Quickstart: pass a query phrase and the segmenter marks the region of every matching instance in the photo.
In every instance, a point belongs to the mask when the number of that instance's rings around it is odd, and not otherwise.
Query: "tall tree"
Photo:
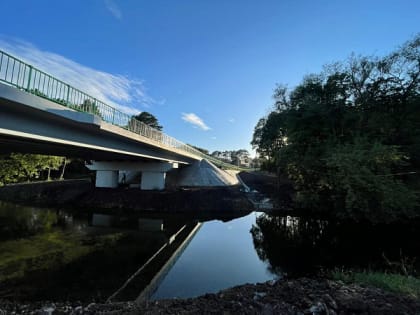
[[[144,123],[149,126],[157,130],[162,131],[163,127],[159,124],[158,119],[152,114],[148,112],[144,111],[137,115],[132,117],[133,118],[139,121]]]
[[[284,86],[278,86],[274,92],[275,107],[267,117],[261,119],[255,128],[252,144],[260,154],[271,161],[271,165],[283,171],[293,180],[297,192],[296,199],[299,205],[312,211],[317,208],[338,216],[372,220],[393,219],[420,215],[418,200],[415,191],[420,185],[410,174],[417,174],[420,168],[420,34],[385,58],[351,56],[347,62],[326,66],[322,73],[305,77],[300,85],[289,92]]]

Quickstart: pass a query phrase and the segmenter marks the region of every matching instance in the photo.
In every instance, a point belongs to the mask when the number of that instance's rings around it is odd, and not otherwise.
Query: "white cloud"
[[[193,113],[182,113],[182,119],[187,122],[191,124],[196,127],[201,128],[201,129],[206,131],[212,129],[206,125],[202,119],[195,114]]]
[[[28,42],[11,38],[0,37],[0,49],[9,53],[69,84],[94,97],[128,114],[137,114],[141,111],[140,106],[144,108],[158,103],[148,95],[142,81],[118,74],[112,74],[87,67],[58,54],[42,50]]]
[[[228,121],[228,122],[233,123],[235,123],[235,119],[234,118],[230,118]]]
[[[122,19],[122,13],[120,9],[117,5],[113,0],[105,0],[105,5],[108,11],[116,18],[120,20]]]
[[[211,137],[212,140],[216,140],[217,138],[214,136]]]

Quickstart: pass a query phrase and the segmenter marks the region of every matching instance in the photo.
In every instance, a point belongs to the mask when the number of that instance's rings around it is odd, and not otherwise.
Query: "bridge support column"
[[[123,171],[142,172],[140,187],[143,190],[163,190],[165,187],[166,172],[173,168],[178,168],[178,163],[162,162],[130,162],[122,161],[118,162],[104,161],[93,161],[92,163],[85,165],[90,169],[96,171],[96,187],[107,187],[114,188],[118,186],[118,177],[119,171]]]
[[[97,170],[96,173],[96,179],[95,186],[98,187],[114,188],[118,187],[118,171],[112,170]]]
[[[141,186],[140,186],[142,190],[163,190],[165,187],[165,183],[166,173],[164,172],[159,172],[143,171],[142,173]]]

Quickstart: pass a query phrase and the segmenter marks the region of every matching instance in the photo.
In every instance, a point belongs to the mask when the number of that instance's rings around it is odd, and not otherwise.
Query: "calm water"
[[[153,294],[151,299],[157,299],[179,297],[192,297],[208,293],[213,293],[225,288],[241,284],[263,282],[277,277],[277,275],[269,270],[267,263],[261,260],[254,249],[252,236],[250,232],[251,228],[255,224],[258,214],[252,213],[247,216],[227,222],[213,221],[204,223],[201,228]]]
[[[391,270],[386,261],[399,262],[404,260],[405,266],[413,271],[419,270],[420,252],[420,231],[413,226],[373,226],[337,223],[309,219],[254,213],[227,221],[211,220],[202,223],[194,234],[200,220],[175,214],[165,216],[154,214],[141,215],[115,210],[114,214],[106,213],[95,213],[87,209],[82,211],[65,211],[61,209],[41,209],[33,207],[24,207],[0,202],[0,298],[19,300],[61,300],[104,301],[121,287],[133,274],[137,274],[125,289],[116,296],[116,300],[134,300],[147,287],[147,296],[153,299],[196,296],[241,284],[260,282],[285,276],[310,275],[320,270],[336,268],[381,269]],[[144,268],[140,269],[160,248],[162,252]],[[161,275],[156,281],[152,281],[157,274]]]

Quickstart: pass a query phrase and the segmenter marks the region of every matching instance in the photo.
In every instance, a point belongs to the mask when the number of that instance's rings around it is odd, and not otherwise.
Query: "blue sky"
[[[271,96],[277,82],[293,87],[307,74],[321,71],[324,64],[346,59],[352,52],[365,55],[383,55],[393,50],[420,31],[420,1],[375,1],[355,1],[215,0],[79,0],[66,1],[44,0],[11,1],[2,0],[0,4],[2,19],[0,31],[0,49],[6,50],[106,101],[130,113],[146,110],[158,117],[166,133],[178,139],[210,150],[251,149],[250,145],[253,129],[259,118],[268,113],[272,104]]]

